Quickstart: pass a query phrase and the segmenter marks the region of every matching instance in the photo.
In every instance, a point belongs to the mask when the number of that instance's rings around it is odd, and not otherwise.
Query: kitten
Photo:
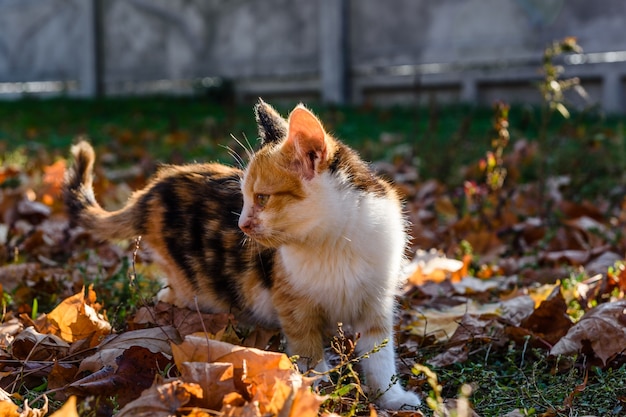
[[[132,239],[140,234],[156,254],[170,284],[159,294],[161,300],[180,306],[195,308],[195,299],[202,310],[217,312],[237,312],[263,323],[280,325],[287,339],[288,353],[300,357],[299,365],[307,369],[312,366],[321,371],[328,369],[323,357],[325,332],[342,322],[361,335],[357,345],[357,353],[367,353],[387,339],[389,343],[362,362],[367,384],[383,394],[377,399],[380,406],[392,409],[421,404],[418,395],[404,391],[395,378],[395,356],[393,344],[394,299],[407,238],[400,200],[392,185],[375,175],[353,150],[326,133],[317,117],[302,105],[297,106],[286,121],[269,105],[261,101],[254,107],[262,144],[244,170],[217,164],[196,164],[162,167],[145,188],[134,193],[125,207],[115,212],[104,211],[96,201],[92,190],[93,148],[85,141],[73,146],[74,166],[68,171],[63,194],[71,220],[103,239]]]

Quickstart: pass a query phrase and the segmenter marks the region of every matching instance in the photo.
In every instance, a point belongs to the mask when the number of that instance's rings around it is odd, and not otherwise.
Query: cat
[[[418,395],[404,390],[394,376],[396,367],[393,343],[393,322],[396,293],[407,240],[406,225],[400,198],[390,183],[374,174],[356,152],[326,132],[318,118],[303,105],[297,105],[286,119],[261,99],[254,109],[261,143],[244,169],[214,163],[162,166],[143,189],[134,192],[125,207],[113,212],[105,211],[96,201],[92,187],[95,154],[91,145],[84,140],[72,147],[74,163],[67,173],[62,194],[71,220],[103,239],[131,239],[139,236],[152,248],[169,284],[158,294],[161,300],[183,307],[213,312],[237,312],[264,324],[280,326],[287,341],[287,353],[299,356],[298,365],[305,370],[311,367],[323,372],[329,368],[324,358],[325,332],[341,322],[360,334],[356,353],[366,353],[382,345],[381,349],[362,361],[367,386],[381,393],[376,402],[382,407],[392,409],[421,404]]]

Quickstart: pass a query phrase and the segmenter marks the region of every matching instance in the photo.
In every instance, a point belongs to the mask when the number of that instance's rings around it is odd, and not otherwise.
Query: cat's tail
[[[95,199],[93,188],[93,170],[95,158],[94,148],[84,140],[71,147],[71,153],[74,159],[73,165],[67,170],[62,191],[62,195],[69,217],[70,225],[74,226],[78,225],[88,230],[101,239],[121,240],[134,238],[140,234],[136,227],[134,211],[132,205],[127,206],[117,211],[109,212],[103,209]]]

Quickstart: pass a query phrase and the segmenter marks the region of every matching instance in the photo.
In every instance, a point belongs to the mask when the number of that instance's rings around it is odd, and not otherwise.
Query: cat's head
[[[260,101],[255,110],[262,146],[253,156],[245,171],[242,181],[242,189],[244,204],[239,221],[239,227],[254,240],[266,246],[275,247],[303,238],[314,226],[316,221],[323,221],[324,199],[327,193],[329,161],[338,143],[327,134],[318,118],[309,110],[302,105],[295,106],[286,121],[269,105]]]

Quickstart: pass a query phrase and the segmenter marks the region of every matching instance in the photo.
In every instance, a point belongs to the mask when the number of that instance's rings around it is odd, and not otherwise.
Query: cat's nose
[[[252,224],[252,219],[248,218],[246,219],[240,219],[239,224],[239,228],[246,234],[251,232],[252,230],[253,225]]]

